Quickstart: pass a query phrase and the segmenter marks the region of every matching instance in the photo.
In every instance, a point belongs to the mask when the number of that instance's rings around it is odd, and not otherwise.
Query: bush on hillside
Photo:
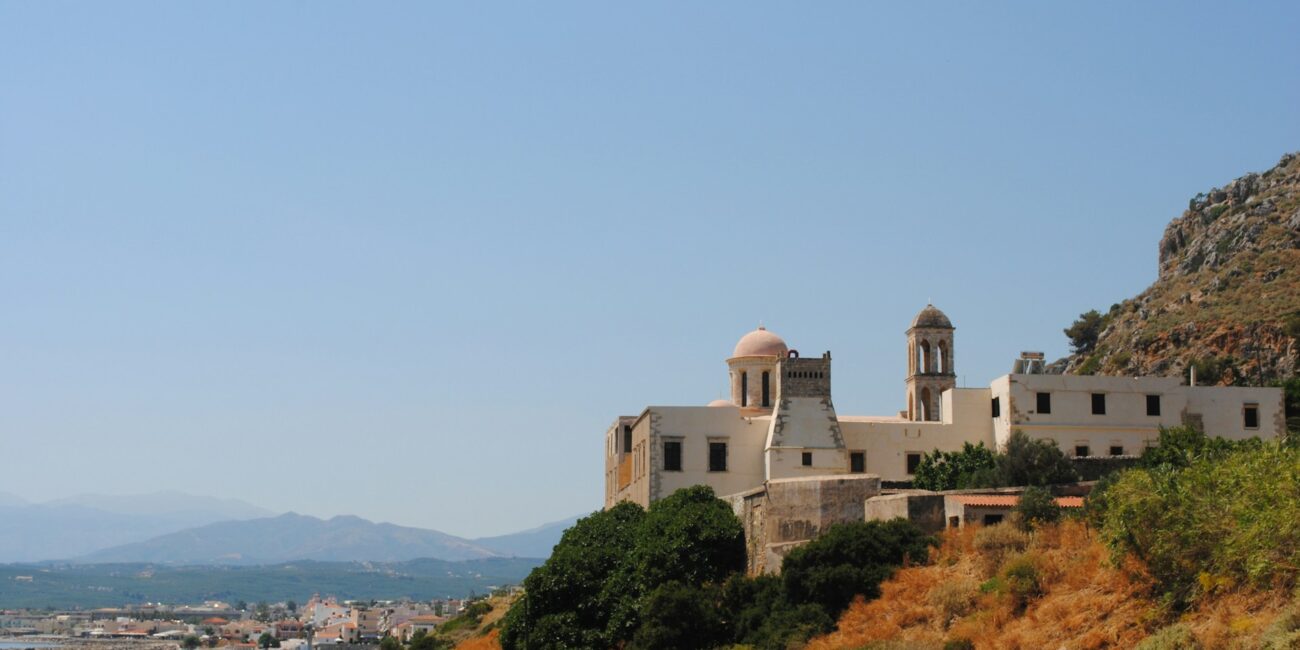
[[[1070,459],[1049,439],[1032,440],[1020,430],[1014,430],[1003,453],[995,453],[982,444],[974,445],[966,442],[960,452],[945,452],[938,450],[923,456],[912,481],[913,486],[920,489],[942,490],[1015,486],[1041,486],[1077,482],[1079,475]]]
[[[1056,523],[1062,516],[1062,508],[1056,503],[1055,499],[1047,489],[1036,486],[1029,486],[1023,493],[1013,511],[1016,516],[1017,525],[1023,530],[1030,531],[1044,523]]]
[[[1063,331],[1070,341],[1072,351],[1076,354],[1085,354],[1091,352],[1097,344],[1100,334],[1106,323],[1106,317],[1094,309],[1084,313],[1068,328]]]
[[[1183,468],[1173,463],[1123,473],[1105,491],[1105,507],[1099,514],[1102,536],[1116,554],[1132,553],[1144,562],[1171,604],[1183,605],[1208,592],[1238,584],[1249,584],[1259,587],[1292,588],[1300,572],[1300,449],[1277,443],[1255,443],[1224,454],[1192,454]]]
[[[1263,444],[1258,438],[1235,441],[1219,437],[1210,437],[1200,430],[1190,426],[1160,427],[1157,446],[1146,448],[1140,459],[1140,465],[1145,468],[1171,467],[1176,468],[1186,467],[1199,458],[1217,458],[1242,449],[1257,448]]]
[[[917,526],[903,518],[889,521],[852,522],[834,525],[816,539],[791,551],[782,563],[782,578],[787,593],[794,602],[818,604],[832,618],[836,618],[857,594],[870,599],[879,596],[879,582],[891,575],[894,569],[908,562],[925,563],[930,547],[938,543],[936,539],[923,533]]]

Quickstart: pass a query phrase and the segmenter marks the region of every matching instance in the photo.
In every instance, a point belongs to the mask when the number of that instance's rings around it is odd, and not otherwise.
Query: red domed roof
[[[788,347],[782,338],[768,331],[761,324],[757,329],[744,335],[735,346],[733,357],[754,356],[785,356],[788,352]]]

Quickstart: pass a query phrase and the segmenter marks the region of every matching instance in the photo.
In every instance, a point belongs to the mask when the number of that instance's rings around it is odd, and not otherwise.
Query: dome
[[[756,356],[785,356],[788,351],[788,347],[782,338],[768,331],[761,324],[757,329],[744,335],[735,346],[733,357]]]
[[[723,399],[716,399],[708,403],[707,407],[731,407],[735,405],[731,401]]]
[[[911,327],[916,328],[930,328],[953,329],[953,325],[947,316],[940,310],[935,307],[931,304],[927,304],[927,306],[919,312],[912,322]]]

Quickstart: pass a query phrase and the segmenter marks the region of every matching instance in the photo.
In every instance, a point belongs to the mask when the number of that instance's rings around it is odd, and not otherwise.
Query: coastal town
[[[0,641],[8,648],[74,647],[146,650],[150,648],[283,648],[287,650],[344,644],[376,645],[389,638],[406,645],[419,636],[433,633],[450,620],[471,610],[488,595],[461,598],[444,598],[425,601],[355,601],[313,595],[304,605],[291,600],[276,603],[209,601],[195,605],[148,604],[118,608],[62,611],[48,610],[0,610]],[[494,595],[511,595],[517,588],[498,589]]]

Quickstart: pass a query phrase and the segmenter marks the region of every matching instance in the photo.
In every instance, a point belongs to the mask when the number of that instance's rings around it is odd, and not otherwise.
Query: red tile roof
[[[1020,497],[1016,495],[959,495],[953,497],[957,502],[967,506],[984,507],[1013,507],[1017,505]],[[1058,497],[1054,499],[1058,506],[1065,508],[1080,508],[1083,504],[1083,497]]]

